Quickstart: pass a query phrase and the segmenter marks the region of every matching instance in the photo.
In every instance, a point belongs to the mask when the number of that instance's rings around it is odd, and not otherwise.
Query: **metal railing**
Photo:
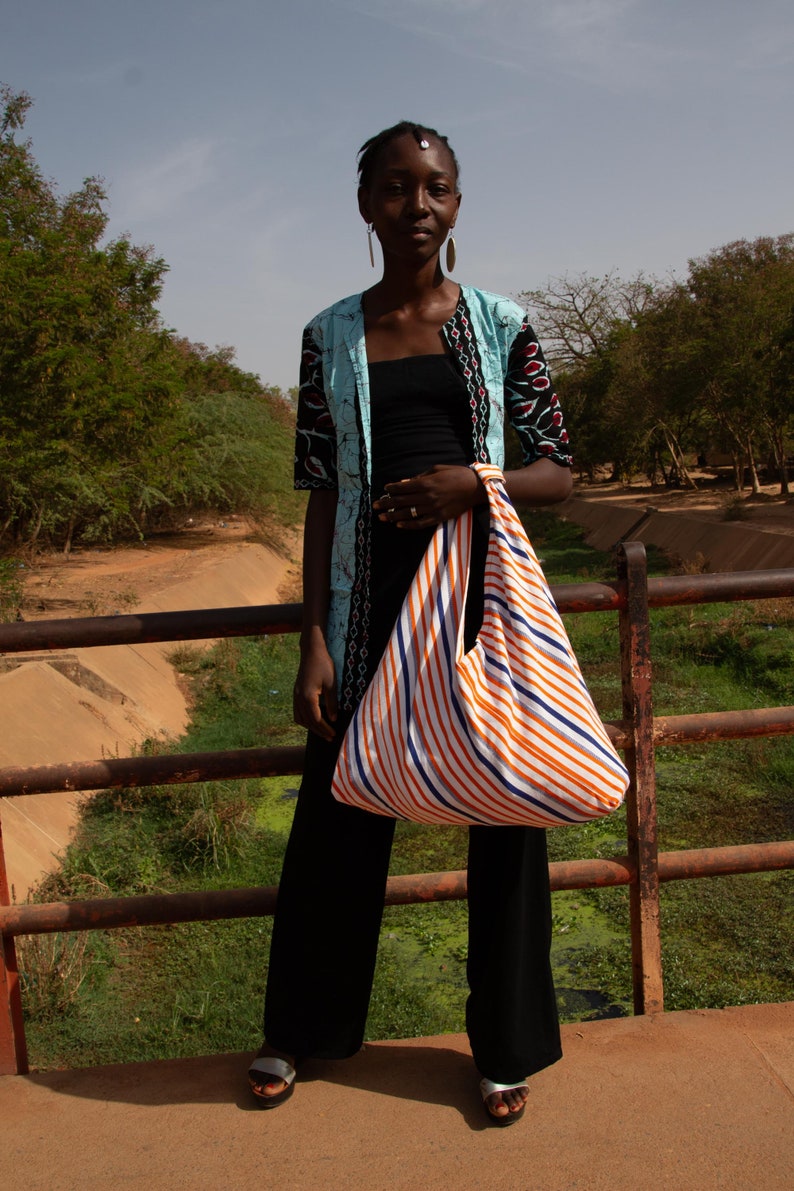
[[[551,890],[629,885],[634,1011],[639,1014],[663,1010],[663,989],[659,919],[659,885],[666,881],[794,868],[794,841],[658,853],[654,754],[657,746],[794,733],[794,706],[653,718],[649,608],[794,596],[794,569],[670,577],[648,579],[644,546],[626,541],[617,548],[617,582],[556,585],[551,589],[561,612],[618,611],[623,718],[606,724],[613,743],[624,752],[631,779],[627,800],[628,854],[614,858],[571,861],[550,864]],[[213,920],[271,914],[275,904],[275,887],[120,897],[40,904],[11,904],[0,829],[0,1075],[28,1070],[22,1004],[14,939],[20,935]],[[102,617],[0,625],[0,652],[13,653],[81,647],[295,632],[300,627],[300,605],[271,606]],[[0,796],[124,787],[300,773],[304,751],[299,748],[254,748],[222,752],[121,758],[0,770]],[[385,903],[390,905],[465,898],[466,873],[452,872],[389,878]]]

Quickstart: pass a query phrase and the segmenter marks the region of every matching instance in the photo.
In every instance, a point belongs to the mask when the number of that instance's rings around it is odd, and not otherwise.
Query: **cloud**
[[[553,5],[545,5],[534,14],[536,19],[559,35],[569,40],[599,32],[611,32],[624,20],[630,11],[638,7],[638,0],[556,0]]]
[[[115,214],[115,222],[150,220],[179,211],[184,212],[187,199],[212,185],[218,176],[217,157],[218,142],[211,139],[193,137],[172,148],[155,160],[141,164],[122,174],[113,187],[118,204]]]
[[[712,86],[730,70],[733,78],[742,73],[750,75],[789,66],[794,58],[794,19],[789,0],[757,0],[753,7],[736,0],[702,0],[694,5],[677,0],[661,5],[650,0],[558,0],[537,10],[538,25],[549,38],[549,49],[566,70],[624,89],[653,90],[662,85],[688,80],[701,87]]]
[[[540,79],[568,77],[616,93],[655,93],[662,96],[673,84],[706,87],[723,78],[729,65],[735,74],[761,75],[765,68],[784,69],[794,58],[794,21],[789,0],[759,0],[751,7],[737,0],[700,0],[694,5],[684,0],[670,0],[662,6],[655,0],[400,0],[335,0],[340,6],[414,36],[418,42],[438,41],[446,55],[484,63]]]
[[[406,28],[415,27],[415,11],[420,11],[425,17],[437,11],[443,18],[485,10],[492,12],[498,7],[503,7],[503,0],[400,0],[396,3],[392,0],[337,0],[341,5],[370,16],[382,18]]]
[[[664,44],[669,27],[665,24],[660,28],[651,15],[652,10],[646,0],[558,0],[537,13],[538,25],[548,39],[549,52],[568,72],[618,90],[650,87],[666,75],[674,61],[691,58],[691,50],[683,40],[673,47]]]
[[[419,41],[437,41],[443,45],[445,53],[521,73],[537,75],[553,68],[568,74],[588,74],[600,81],[614,82],[614,63],[626,45],[627,27],[633,13],[651,10],[648,0],[526,0],[404,0],[399,4],[388,0],[337,0],[342,6],[411,34]]]
[[[773,70],[790,67],[794,61],[794,15],[789,10],[787,27],[782,23],[776,27],[762,26],[751,29],[746,42],[745,52],[739,61],[739,66],[756,70]]]

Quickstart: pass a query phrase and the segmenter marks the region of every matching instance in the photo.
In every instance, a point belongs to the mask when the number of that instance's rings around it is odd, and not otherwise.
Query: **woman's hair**
[[[430,138],[436,139],[447,151],[453,162],[456,180],[456,190],[460,172],[458,160],[446,137],[430,127],[407,121],[401,121],[365,141],[358,153],[358,170],[359,186],[369,189],[379,153],[393,141],[405,135],[411,135],[420,146]]]

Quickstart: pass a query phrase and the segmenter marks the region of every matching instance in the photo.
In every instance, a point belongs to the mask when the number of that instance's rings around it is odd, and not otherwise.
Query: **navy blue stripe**
[[[352,725],[352,736],[348,733],[348,742],[352,738],[355,761],[354,771],[356,784],[367,792],[374,803],[382,806],[391,817],[407,818],[404,814],[399,814],[379,793],[367,776],[367,768],[362,755],[360,745],[361,728],[358,720],[354,718]]]
[[[569,656],[562,642],[538,629],[524,614],[513,608],[500,596],[490,591],[486,597],[488,601],[502,610],[504,620],[508,620],[523,630],[523,635],[527,635],[538,641],[544,642],[549,647],[549,652],[558,655]]]
[[[528,706],[541,708],[546,714],[545,722],[567,726],[570,732],[596,748],[600,754],[619,770],[621,763],[612,750],[610,746],[606,746],[594,737],[588,728],[567,717],[560,708],[552,705],[536,692],[520,683],[504,663],[486,653],[485,661],[493,670],[498,670],[509,679],[511,686],[525,699]]]
[[[570,817],[555,807],[550,807],[541,799],[508,780],[507,771],[494,765],[472,737],[466,717],[454,688],[450,685],[450,701],[462,733],[467,740],[473,756],[485,769],[489,770],[508,791],[521,801],[543,810],[548,817],[558,819],[565,823],[577,823],[582,821],[582,817]]]

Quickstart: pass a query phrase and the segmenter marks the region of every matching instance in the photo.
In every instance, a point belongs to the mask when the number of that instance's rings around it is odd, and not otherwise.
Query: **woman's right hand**
[[[337,706],[335,668],[324,640],[315,639],[303,646],[302,655],[293,693],[293,710],[295,722],[329,742],[333,740],[335,735],[334,724],[337,718]]]

